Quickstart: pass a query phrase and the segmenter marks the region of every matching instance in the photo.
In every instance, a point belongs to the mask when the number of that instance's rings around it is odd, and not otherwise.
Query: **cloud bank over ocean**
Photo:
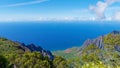
[[[10,21],[120,21],[120,0],[95,0],[93,3],[92,0],[87,2],[87,0],[85,1],[78,1],[70,0],[69,2],[66,0],[65,1],[59,0],[22,0],[18,2],[15,2],[11,0],[11,3],[7,2],[7,0],[5,2],[5,4],[0,5],[0,10],[1,8],[0,15],[0,21],[5,21],[9,22]],[[83,6],[87,5],[86,6],[86,7]],[[71,5],[72,3],[72,7]],[[79,4],[80,3],[82,4]]]

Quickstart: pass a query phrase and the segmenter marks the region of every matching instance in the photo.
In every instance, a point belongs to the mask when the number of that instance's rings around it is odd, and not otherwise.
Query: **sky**
[[[94,21],[98,20],[115,21],[120,21],[120,0],[1,0],[0,3],[0,21],[48,21],[52,20],[55,21],[66,20],[68,21],[79,20],[79,21],[83,20],[87,21],[86,20]]]

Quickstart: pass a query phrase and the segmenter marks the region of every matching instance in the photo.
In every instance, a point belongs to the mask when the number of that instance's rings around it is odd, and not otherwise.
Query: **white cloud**
[[[105,17],[104,13],[106,8],[107,8],[108,5],[106,3],[99,1],[96,6],[90,6],[90,10],[93,10],[96,14],[98,17],[98,19],[104,19]]]
[[[120,21],[120,11],[119,11],[115,13],[113,17],[114,20]]]
[[[105,19],[106,18],[105,13],[106,9],[111,5],[116,2],[120,2],[120,0],[105,0],[104,2],[100,1],[97,2],[96,6],[90,6],[89,9],[93,11],[97,16],[97,19]]]
[[[2,7],[9,7],[22,6],[27,5],[36,4],[47,1],[49,0],[35,0],[33,1],[25,2],[19,3],[11,4],[0,6],[0,7],[4,8]]]

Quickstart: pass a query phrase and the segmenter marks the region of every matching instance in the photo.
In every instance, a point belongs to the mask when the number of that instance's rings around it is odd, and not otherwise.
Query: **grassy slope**
[[[76,58],[77,57],[76,53],[78,52],[78,47],[72,47],[74,48],[70,48],[62,51],[58,50],[60,51],[54,51],[52,52],[54,55],[61,56],[67,59]]]

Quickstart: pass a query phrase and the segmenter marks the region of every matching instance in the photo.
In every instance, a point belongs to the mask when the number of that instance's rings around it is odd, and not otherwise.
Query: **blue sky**
[[[0,3],[0,21],[33,21],[50,20],[111,20],[120,20],[120,0],[2,0]]]

